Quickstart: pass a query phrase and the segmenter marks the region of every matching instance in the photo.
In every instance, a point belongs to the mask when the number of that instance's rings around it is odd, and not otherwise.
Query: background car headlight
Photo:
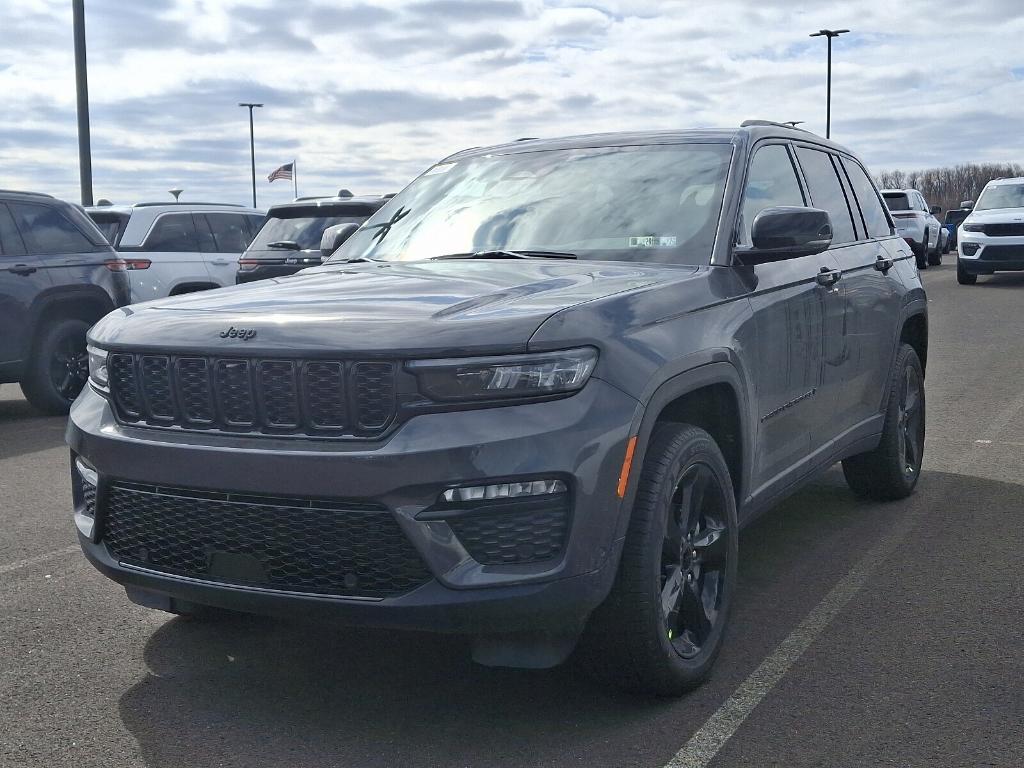
[[[92,346],[88,346],[89,374],[91,382],[97,387],[105,391],[109,388],[109,376],[107,364],[108,354],[106,351]]]
[[[535,397],[576,392],[584,386],[594,369],[598,356],[597,350],[590,347],[568,350],[524,355],[414,361],[407,364],[408,369],[417,376],[422,391],[434,400],[447,401],[467,401]]]
[[[974,223],[970,224],[963,224],[962,227],[965,231],[972,232],[984,232],[984,224],[979,224]]]

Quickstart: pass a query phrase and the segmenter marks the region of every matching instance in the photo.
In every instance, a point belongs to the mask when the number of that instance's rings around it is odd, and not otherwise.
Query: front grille
[[[1024,245],[990,245],[985,247],[982,253],[981,258],[986,261],[1013,261],[1024,260]]]
[[[369,437],[383,433],[392,422],[396,412],[396,365],[391,362],[309,361],[277,359],[219,358],[149,354],[114,353],[109,358],[110,386],[117,415],[123,422],[162,426],[280,435],[299,434]]]
[[[388,510],[378,505],[354,502],[262,497],[193,491],[114,482],[105,498],[102,540],[112,555],[122,563],[202,580],[292,592],[353,597],[382,598],[401,595],[430,580],[431,574]]]
[[[523,564],[552,559],[561,554],[564,548],[570,520],[568,496],[563,494],[555,497],[507,503],[481,508],[446,519],[459,541],[474,560],[484,565]]]
[[[985,235],[994,237],[1007,236],[1024,236],[1024,222],[1020,223],[999,223],[987,224],[982,227]]]

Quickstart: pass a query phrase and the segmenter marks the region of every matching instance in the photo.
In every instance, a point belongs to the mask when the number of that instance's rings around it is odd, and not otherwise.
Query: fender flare
[[[737,503],[741,503],[749,486],[753,455],[754,436],[752,430],[756,422],[750,415],[751,402],[748,393],[749,389],[736,365],[721,359],[722,355],[716,355],[714,361],[706,362],[677,374],[665,381],[647,398],[631,426],[630,435],[637,438],[626,492],[621,502],[619,518],[616,528],[616,540],[624,537],[627,529],[648,444],[659,415],[670,402],[706,386],[723,384],[732,388],[739,406],[738,418],[741,444],[741,461],[742,469],[738,484]]]

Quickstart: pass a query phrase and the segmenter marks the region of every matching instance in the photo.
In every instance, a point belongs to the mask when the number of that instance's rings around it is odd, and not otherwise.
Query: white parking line
[[[64,548],[46,553],[36,556],[20,560],[4,565],[0,565],[0,575],[6,574],[23,568],[28,567],[65,555],[81,550],[78,545],[71,545]]]
[[[820,634],[860,589],[868,578],[922,519],[924,512],[917,514],[908,514],[891,529],[890,535],[879,542],[835,585],[804,619],[754,671],[688,741],[667,764],[664,768],[705,768],[745,720]]]

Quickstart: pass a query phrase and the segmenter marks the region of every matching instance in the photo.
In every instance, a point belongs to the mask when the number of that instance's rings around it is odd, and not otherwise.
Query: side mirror
[[[959,208],[969,210],[973,209],[974,205],[974,200],[965,200],[960,202]]]
[[[930,213],[936,216],[940,215],[942,211],[941,207],[936,205],[930,206]]]
[[[332,255],[360,226],[355,223],[345,223],[328,227],[323,234],[320,247],[322,257],[325,259]]]
[[[752,227],[752,247],[737,253],[746,265],[778,261],[820,253],[828,249],[831,244],[833,233],[829,212],[807,207],[780,207],[765,208],[755,217]]]

